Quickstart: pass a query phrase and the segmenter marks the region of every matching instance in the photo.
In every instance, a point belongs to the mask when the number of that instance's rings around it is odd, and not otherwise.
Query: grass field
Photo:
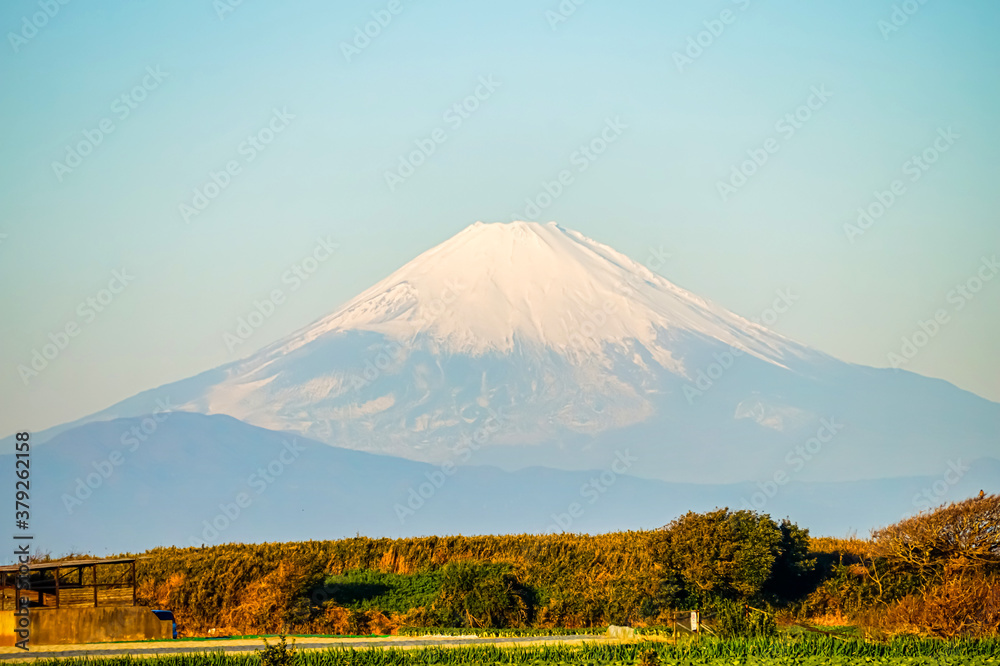
[[[1000,665],[1000,640],[965,640],[899,639],[886,643],[871,643],[858,640],[843,641],[825,637],[799,636],[776,639],[705,640],[674,645],[661,642],[643,642],[628,644],[598,643],[575,646],[553,645],[533,647],[509,647],[489,646],[406,649],[337,649],[298,651],[293,661],[300,666],[429,666],[473,665],[526,666],[534,664],[628,666],[640,663],[645,653],[646,662],[660,665],[767,666],[801,665],[860,666],[916,666],[926,664],[988,666]],[[47,666],[69,666],[77,664],[92,666],[259,666],[260,658],[255,654],[202,653],[164,657],[43,660],[35,662]],[[656,657],[650,662],[649,651],[655,651]]]

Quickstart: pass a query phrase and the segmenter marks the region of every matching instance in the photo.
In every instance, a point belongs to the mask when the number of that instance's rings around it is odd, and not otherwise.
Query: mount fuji
[[[622,450],[641,462],[629,474],[662,481],[694,483],[770,482],[779,472],[796,481],[827,483],[946,473],[951,461],[999,457],[1000,405],[940,381],[900,370],[878,369],[847,363],[789,339],[687,291],[609,247],[551,222],[476,223],[413,260],[320,320],[237,361],[140,394],[82,420],[38,434],[41,440],[87,422],[142,416],[167,401],[175,410],[233,417],[258,428],[294,434],[332,446],[433,464],[488,465],[510,470],[539,466],[565,470],[608,469]]]

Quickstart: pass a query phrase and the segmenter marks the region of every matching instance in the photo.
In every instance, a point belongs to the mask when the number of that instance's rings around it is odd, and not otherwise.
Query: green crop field
[[[943,665],[1000,666],[1000,640],[963,640],[899,639],[886,643],[870,643],[858,640],[843,641],[825,637],[794,637],[778,639],[705,640],[676,646],[660,642],[625,644],[585,644],[581,646],[552,645],[533,647],[476,646],[472,647],[401,649],[334,649],[297,651],[288,663],[303,666],[435,666],[467,665],[527,666],[536,664],[557,665],[633,666],[637,664],[736,666],[749,665],[770,666],[801,665],[862,666],[894,666]],[[38,662],[44,666],[202,666],[261,666],[260,654],[231,655],[202,653],[167,657],[45,660]]]

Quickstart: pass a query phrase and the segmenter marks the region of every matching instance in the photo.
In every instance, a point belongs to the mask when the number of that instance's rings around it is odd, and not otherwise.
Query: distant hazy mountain
[[[903,371],[883,370],[845,363],[788,339],[678,287],[615,250],[554,224],[475,224],[418,257],[326,317],[244,359],[137,396],[79,422],[42,434],[40,439],[82,422],[149,413],[160,399],[184,411],[229,415],[252,425],[290,432],[334,446],[434,463],[491,464],[508,470],[536,466],[573,470],[605,467],[626,446],[643,462],[631,473],[660,480],[709,483],[761,482],[781,473],[797,481],[840,481],[945,473],[952,458],[973,459],[1000,455],[1000,406],[947,383]]]
[[[509,473],[493,467],[470,466],[451,468],[349,450],[251,426],[229,417],[178,412],[87,424],[61,433],[32,453],[32,530],[35,546],[60,554],[71,552],[114,553],[160,546],[339,538],[360,534],[373,537],[439,534],[532,533],[561,531],[594,532],[658,527],[687,510],[705,511],[722,505],[741,509],[747,501],[777,518],[788,516],[816,534],[840,535],[895,521],[918,508],[917,498],[928,495],[937,502],[969,496],[1000,476],[1000,461],[980,459],[951,484],[942,476],[831,484],[790,483],[774,488],[770,498],[756,484],[696,485],[635,478],[644,461],[626,447],[599,469],[582,473],[532,467]],[[13,456],[0,456],[0,470],[13,479]],[[944,483],[944,493],[937,496],[934,483]]]

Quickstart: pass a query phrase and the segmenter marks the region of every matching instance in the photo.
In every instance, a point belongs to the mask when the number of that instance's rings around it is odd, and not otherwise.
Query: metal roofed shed
[[[0,566],[0,645],[13,645],[19,640],[17,631],[17,580],[24,565],[28,571],[29,589],[21,589],[20,596],[28,600],[30,644],[58,644],[173,637],[173,622],[159,619],[151,609],[137,605],[136,558],[111,558],[106,559],[72,559],[16,565]]]
[[[67,560],[27,564],[31,590],[26,593],[31,602],[31,608],[55,608],[79,606],[109,606],[136,605],[135,558],[118,558],[105,560],[93,559]],[[15,586],[20,565],[0,566],[0,587],[2,591],[0,598],[0,610],[16,609]],[[108,572],[113,580],[101,582],[98,577],[98,567],[115,567],[119,570]]]

